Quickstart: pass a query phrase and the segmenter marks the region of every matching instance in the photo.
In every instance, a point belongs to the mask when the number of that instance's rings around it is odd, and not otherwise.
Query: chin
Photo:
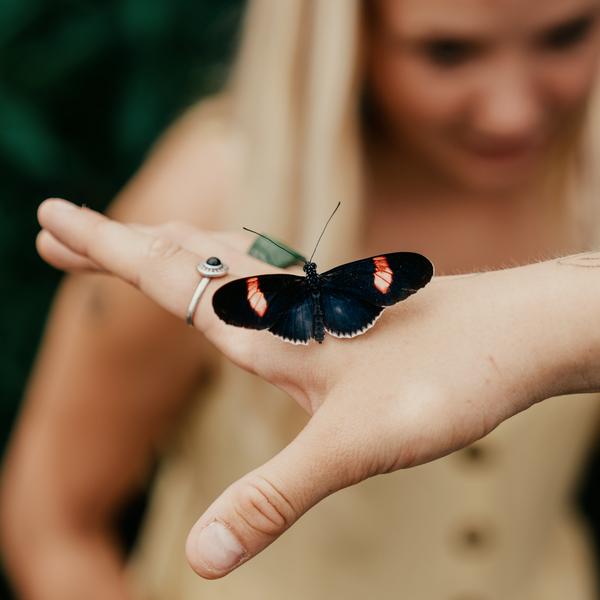
[[[465,176],[461,183],[466,191],[486,195],[501,195],[517,191],[521,189],[532,181],[533,177],[532,173],[522,174],[516,175],[516,174],[501,176],[496,173],[486,175],[480,175],[476,177],[471,174]]]
[[[464,187],[471,192],[480,194],[493,196],[498,195],[502,195],[520,190],[531,181],[531,176],[527,176],[507,178],[508,177],[501,178],[490,176],[491,177],[470,178],[464,181]]]
[[[475,159],[462,162],[453,169],[454,180],[469,191],[485,194],[500,194],[518,190],[532,181],[539,171],[540,160],[532,160],[517,162],[479,160]]]

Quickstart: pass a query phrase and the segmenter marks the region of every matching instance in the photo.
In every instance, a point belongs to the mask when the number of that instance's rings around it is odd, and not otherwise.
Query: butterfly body
[[[306,275],[272,274],[241,278],[224,285],[213,295],[213,307],[219,318],[232,325],[254,329],[265,329],[288,342],[307,345],[311,338],[322,344],[327,333],[335,337],[354,337],[363,333],[373,326],[383,309],[406,298],[428,283],[433,275],[433,264],[425,257],[417,253],[399,252],[379,255],[338,266],[322,274],[317,273],[317,265],[311,261],[306,261],[303,268]]]
[[[320,297],[321,287],[320,277],[317,271],[317,265],[313,262],[308,261],[304,264],[303,269],[306,274],[305,280],[311,296],[313,311],[313,330],[312,337],[319,343],[323,342],[325,332],[323,314],[321,307]]]

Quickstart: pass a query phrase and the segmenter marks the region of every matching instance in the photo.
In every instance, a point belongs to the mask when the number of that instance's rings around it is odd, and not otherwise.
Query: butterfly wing
[[[277,336],[293,343],[307,343],[312,336],[313,326],[313,304],[307,289],[305,277],[285,274],[270,274],[241,278],[228,283],[217,290],[213,296],[213,309],[219,318],[230,325],[259,330],[268,329]]]
[[[429,282],[434,272],[432,263],[425,257],[417,253],[400,252],[374,256],[338,266],[320,275],[321,281],[321,301],[324,317],[325,328],[330,334],[340,337],[352,337],[362,334],[373,325],[383,309],[405,299]]]
[[[325,330],[330,334],[336,337],[352,337],[362,334],[373,325],[384,308],[365,302],[353,295],[347,295],[334,289],[328,289],[325,293],[322,289],[321,296],[321,304]]]
[[[366,302],[383,307],[389,306],[406,298],[423,287],[430,281],[434,271],[432,263],[422,254],[407,252],[399,252],[374,256],[338,266],[320,275],[322,284],[322,291],[333,290],[357,297]]]
[[[314,336],[314,302],[308,289],[305,285],[302,290],[294,296],[294,303],[288,310],[281,313],[273,325],[269,327],[269,331],[278,337],[288,342],[295,344],[308,344],[309,340]]]

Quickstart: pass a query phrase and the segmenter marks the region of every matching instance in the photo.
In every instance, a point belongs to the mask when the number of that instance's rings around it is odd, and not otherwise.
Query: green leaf
[[[295,264],[306,262],[305,258],[295,250],[275,238],[268,236],[275,242],[287,250],[287,252],[283,249],[278,247],[265,238],[258,236],[248,251],[248,254],[262,261],[275,266],[283,268]]]

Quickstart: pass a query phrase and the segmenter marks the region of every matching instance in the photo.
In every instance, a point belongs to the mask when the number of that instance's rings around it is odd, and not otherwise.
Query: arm
[[[600,298],[600,253],[581,255],[471,276],[439,277],[407,300],[389,308],[368,334],[347,341],[328,337],[323,345],[292,346],[262,331],[253,331],[225,325],[213,313],[210,296],[233,276],[211,281],[196,313],[195,325],[224,353],[235,362],[289,392],[312,416],[304,430],[276,456],[229,486],[198,519],[189,534],[186,547],[187,558],[196,572],[207,579],[222,577],[269,545],[304,513],[327,495],[372,476],[418,465],[446,455],[483,437],[506,419],[553,395],[600,390],[600,334],[598,329]],[[111,221],[93,211],[76,209],[56,200],[43,203],[38,214],[44,228],[37,243],[45,259],[66,269],[101,269],[131,282],[181,318],[185,315],[195,262],[210,253],[220,257],[237,276],[265,272],[265,267],[223,242],[223,238],[203,231],[177,233],[177,227],[148,229],[143,233]],[[164,254],[149,252],[158,237]]]
[[[20,597],[36,600],[109,598],[119,600],[129,598],[121,573],[123,558],[112,528],[114,515],[131,494],[144,485],[153,460],[177,420],[204,369],[208,367],[212,353],[203,337],[125,283],[102,275],[75,274],[66,278],[58,290],[24,399],[23,408],[8,449],[3,470],[0,524],[7,571]],[[149,224],[175,218],[211,227],[218,222],[217,206],[226,200],[222,140],[205,132],[196,108],[169,131],[145,165],[110,208],[109,213],[121,219]]]

